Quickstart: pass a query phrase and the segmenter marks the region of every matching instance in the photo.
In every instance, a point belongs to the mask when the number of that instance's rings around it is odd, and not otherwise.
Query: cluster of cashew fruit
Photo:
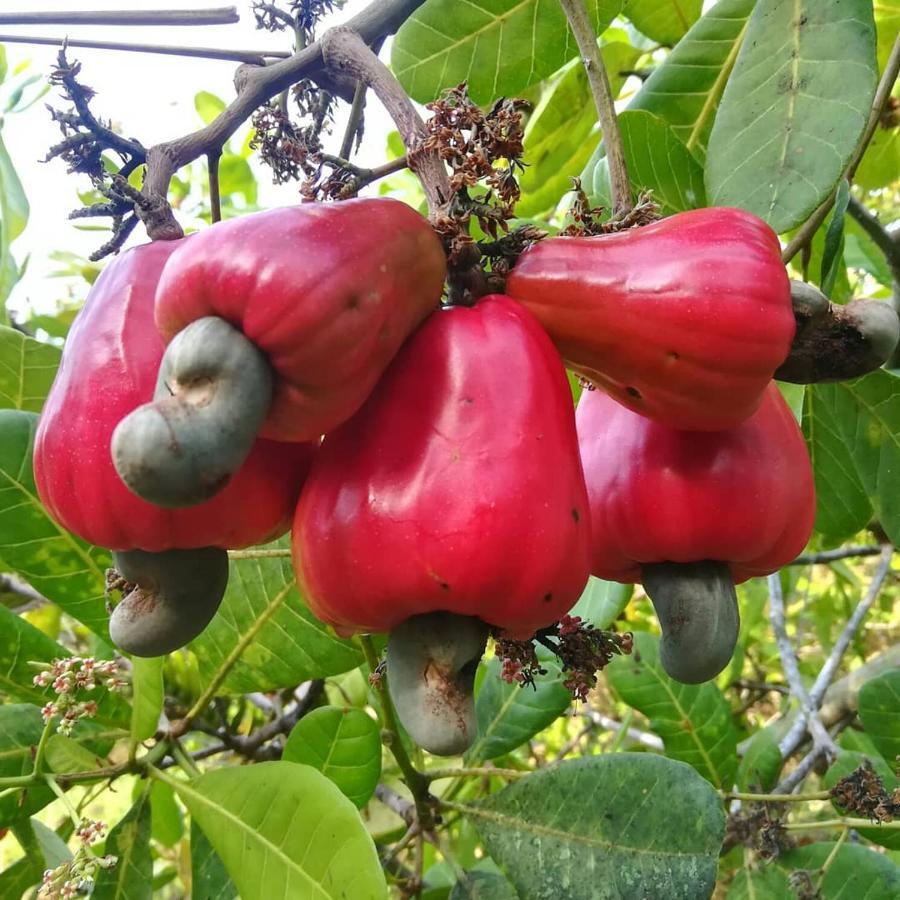
[[[840,309],[788,282],[775,234],[751,214],[729,209],[698,210],[618,235],[546,239],[524,253],[508,279],[507,294],[483,297],[472,307],[440,307],[446,265],[440,243],[425,220],[402,203],[381,199],[273,210],[214,225],[198,235],[128,250],[104,271],[73,328],[36,437],[35,468],[41,498],[57,521],[86,540],[112,550],[124,598],[111,614],[110,635],[119,648],[138,655],[164,654],[195,638],[215,614],[227,584],[227,550],[264,542],[292,529],[294,569],[311,610],[340,633],[389,632],[387,682],[402,722],[415,740],[434,754],[459,754],[474,738],[473,678],[490,632],[523,640],[560,619],[578,600],[589,575],[644,584],[661,620],[663,664],[673,677],[692,683],[714,677],[731,658],[739,623],[734,583],[776,570],[800,552],[811,531],[815,495],[803,438],[771,378],[781,371],[803,380],[823,336],[850,329],[864,350],[841,378],[881,365],[897,338],[897,321],[853,304]],[[600,388],[584,392],[575,415],[563,363]]]

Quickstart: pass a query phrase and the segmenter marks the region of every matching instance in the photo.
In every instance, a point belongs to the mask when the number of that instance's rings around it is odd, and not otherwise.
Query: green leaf
[[[415,100],[426,102],[438,96],[442,90],[467,80],[470,97],[478,104],[487,104],[500,96],[511,96],[547,77],[579,53],[559,3],[540,0],[468,0],[464,4],[453,0],[427,0],[400,28],[393,41],[391,65],[402,85]],[[603,32],[621,8],[621,0],[587,0],[588,11],[597,35]]]
[[[165,657],[146,658],[132,657],[132,683],[133,689],[131,727],[131,741],[135,744],[153,737],[159,726],[159,719],[162,711],[164,698],[163,668]]]
[[[24,230],[29,214],[29,205],[20,181],[1,135],[0,138],[0,316],[6,322],[5,302],[19,277],[19,270],[11,253],[10,245]]]
[[[500,676],[501,664],[495,656],[488,661],[476,700],[476,710],[478,729],[476,740],[467,753],[467,759],[472,762],[499,757],[515,749],[556,720],[569,706],[572,697],[563,685],[559,667],[555,662],[541,657],[541,664],[548,669],[548,675],[536,678],[536,688],[503,681]]]
[[[53,772],[58,774],[88,771],[102,767],[105,763],[104,759],[98,756],[73,738],[60,734],[54,734],[49,737],[46,748],[46,757],[48,765]]]
[[[228,586],[222,606],[210,625],[190,646],[197,656],[201,677],[205,683],[222,680],[221,693],[244,693],[292,687],[306,680],[342,673],[360,665],[363,657],[354,643],[337,638],[332,630],[317,620],[307,608],[298,592],[290,558],[232,560]],[[290,547],[289,536],[271,547]]]
[[[219,173],[220,192],[223,197],[231,196],[236,194],[242,196],[246,204],[251,205],[257,202],[257,180],[247,160],[237,154],[225,154],[220,158]]]
[[[449,900],[519,900],[519,895],[507,879],[500,875],[492,872],[472,871],[463,874],[454,886],[449,896]]]
[[[890,53],[897,34],[900,33],[900,4],[895,0],[874,0],[873,5],[878,37],[878,52],[879,71],[884,71]]]
[[[105,604],[105,569],[110,563],[108,552],[88,545],[58,526],[46,513],[37,494],[32,467],[33,441],[37,418],[33,413],[15,410],[0,410],[0,562],[5,569],[17,572],[38,591],[106,640],[109,620]]]
[[[579,58],[565,66],[562,74],[542,95],[526,126],[524,140],[526,168],[518,179],[522,195],[516,206],[516,214],[520,217],[533,217],[553,211],[565,193],[571,189],[573,177],[581,173],[600,139],[596,110],[592,99],[585,68]],[[602,45],[601,52],[610,77],[613,95],[617,93],[625,79],[620,73],[633,67],[641,52],[626,43],[615,41]]]
[[[474,804],[461,807],[483,838],[488,852],[510,879],[522,900],[595,900],[599,897],[664,897],[668,900],[690,900],[711,895],[715,882],[717,858],[724,832],[725,814],[715,790],[688,766],[662,757],[648,754],[621,753],[571,760],[536,772]]]
[[[72,854],[67,845],[58,834],[37,819],[31,818],[30,825],[34,834],[35,840],[41,851],[44,860],[45,868],[54,868],[72,859]]]
[[[845,220],[846,228],[844,250],[844,258],[848,267],[862,270],[885,287],[890,288],[893,280],[891,271],[882,252],[868,235],[852,220]],[[898,160],[898,170],[900,170],[900,160]]]
[[[752,735],[738,768],[736,782],[740,791],[769,790],[776,784],[783,763],[777,739],[771,730],[763,729]]]
[[[824,898],[851,897],[863,897],[867,900],[895,900],[900,894],[900,868],[886,856],[864,846],[847,842],[840,847],[831,861],[821,886],[821,893]],[[789,872],[799,869],[812,870],[820,869],[835,849],[835,842],[821,842],[800,847],[782,854],[777,859],[777,865]]]
[[[226,109],[226,103],[216,95],[206,91],[200,91],[195,96],[194,101],[195,109],[205,125],[209,124]]]
[[[885,370],[878,370],[858,379],[834,384],[819,384],[810,387],[806,395],[829,411],[834,434],[820,435],[820,444],[825,443],[833,453],[825,472],[817,471],[820,461],[813,455],[817,491],[825,476],[837,478],[842,488],[854,475],[863,489],[876,518],[894,543],[900,543],[900,377]],[[851,471],[844,474],[835,472],[836,465],[845,463],[848,456],[852,463]],[[862,512],[862,505],[857,493],[853,512]],[[828,496],[829,486],[823,483],[826,494],[824,503],[834,502],[834,497]],[[847,450],[842,454],[834,447],[839,441]],[[869,521],[867,515],[860,518],[857,528]],[[816,425],[822,425],[821,416]]]
[[[29,775],[33,770],[33,755],[43,730],[43,722],[39,708],[28,704],[6,704],[0,706],[0,777]],[[49,787],[39,786],[28,790],[24,795],[24,801],[21,793],[10,794],[0,797],[0,827],[7,827],[13,822],[27,817],[42,808],[55,798]],[[38,881],[44,867],[38,873]]]
[[[381,773],[382,751],[379,725],[361,709],[328,706],[314,710],[301,718],[290,734],[284,748],[282,759],[311,766],[327,777],[359,808],[364,807],[373,794]]]
[[[793,4],[777,0],[759,0],[750,18],[745,39],[724,93],[709,141],[706,174],[707,191],[711,205],[743,207],[764,219],[779,233],[801,223],[830,193],[845,167],[864,128],[876,84],[875,35],[870,0],[798,0]]]
[[[675,45],[687,32],[689,28],[699,17],[702,9],[702,0],[626,0],[622,13],[642,33],[652,40],[664,45]]]
[[[684,685],[673,680],[663,670],[659,660],[658,638],[646,632],[635,632],[634,637],[634,651],[632,655],[615,658],[607,670],[607,681],[622,700],[649,718],[651,730],[662,738],[667,756],[688,763],[716,787],[728,789],[733,785],[737,766],[737,733],[728,703],[714,682],[708,682],[701,685]]]
[[[151,900],[153,867],[150,843],[150,829],[151,815],[148,791],[144,790],[137,801],[111,831],[106,843],[105,854],[117,856],[115,868],[99,870],[91,896],[93,900]]]
[[[860,690],[858,700],[859,715],[867,734],[887,762],[893,766],[900,755],[900,671],[888,671],[866,682]]]
[[[739,871],[729,887],[726,900],[783,900],[795,896],[786,874],[773,866],[764,864],[755,869],[743,869]]]
[[[747,20],[756,0],[721,0],[698,20],[684,37],[653,72],[629,104],[628,110],[645,110],[668,121],[677,137],[702,158],[718,104],[742,42]]]
[[[891,186],[897,180],[897,173],[900,169],[900,126],[886,127],[880,124],[876,129],[867,147],[861,163],[854,176],[854,183],[868,192]],[[900,5],[896,8],[900,11]]]
[[[630,182],[634,194],[650,189],[665,215],[706,205],[702,166],[664,120],[646,111],[633,111],[628,109],[618,117]],[[609,172],[606,157],[595,154],[596,166],[585,170],[587,188],[592,202],[606,207],[610,206]]]
[[[190,838],[192,876],[192,890],[193,896],[207,900],[235,900],[238,896],[237,891],[227,872],[224,865],[203,832],[196,823],[192,821]]]
[[[823,781],[824,787],[830,789],[840,780],[853,772],[860,766],[868,761],[884,784],[889,794],[897,788],[900,781],[886,761],[878,755],[868,756],[862,752],[842,750],[826,772]],[[881,828],[875,824],[870,828],[858,828],[859,834],[867,840],[889,849],[900,850],[900,831]],[[832,800],[834,808],[841,814],[847,812]],[[851,812],[850,815],[859,815]]]
[[[282,761],[261,763],[250,767],[224,768],[211,771],[190,782],[173,782],[173,786],[223,861],[243,900],[269,900],[273,898],[387,900],[387,887],[375,847],[352,803],[345,797],[331,781],[310,767]]]
[[[626,607],[633,593],[633,586],[604,580],[591,576],[579,600],[570,612],[571,616],[578,616],[598,629],[608,629]]]
[[[182,811],[176,801],[174,790],[169,784],[161,782],[154,782],[150,791],[151,817],[151,833],[154,840],[167,847],[172,848],[180,841],[184,833],[184,824]]]
[[[54,379],[62,352],[55,346],[40,342],[12,328],[0,326],[0,407],[40,412]]]
[[[838,406],[839,394],[832,386],[810,385],[805,392],[804,403],[803,430],[813,469],[817,499],[815,527],[817,531],[836,539],[848,538],[866,525],[871,518],[872,506],[854,465],[851,453],[842,437],[838,420],[840,413]]]
[[[822,291],[826,296],[831,297],[839,269],[843,269],[844,226],[845,216],[849,201],[849,183],[846,178],[842,178],[837,188],[834,208],[832,212],[825,236],[821,268],[820,286]]]

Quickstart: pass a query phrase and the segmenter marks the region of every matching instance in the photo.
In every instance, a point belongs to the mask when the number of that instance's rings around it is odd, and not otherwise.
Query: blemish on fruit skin
[[[639,390],[632,386],[627,386],[625,389],[626,393],[633,398],[638,400],[642,400],[642,395]]]
[[[572,518],[576,523],[580,522],[580,515],[577,509],[573,507],[571,511]]]
[[[547,592],[543,597],[543,602],[548,603],[552,602],[552,596],[553,598],[552,592]]]

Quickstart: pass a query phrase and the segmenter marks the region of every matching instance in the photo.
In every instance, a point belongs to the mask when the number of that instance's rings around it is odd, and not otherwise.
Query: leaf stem
[[[748,793],[733,791],[719,791],[719,795],[724,799],[734,799],[751,802],[775,802],[779,803],[800,802],[809,802],[829,799],[832,793],[827,790],[802,794],[782,793]]]
[[[53,716],[51,716],[44,725],[36,750],[34,759],[33,772],[34,776],[39,776],[43,774],[46,748],[49,737],[53,729]]]
[[[787,830],[814,830],[820,828],[845,828],[849,829],[872,828],[891,830],[900,830],[900,819],[887,822],[874,822],[868,819],[852,818],[837,818],[833,819],[792,823],[783,823],[781,827]]]
[[[54,25],[107,25],[130,26],[196,26],[234,24],[241,20],[235,6],[217,8],[186,10],[166,9],[162,10],[86,11],[53,11],[0,13],[0,24],[11,25],[49,24]]]
[[[287,559],[291,557],[291,549],[283,548],[285,549],[262,549],[228,550],[228,556],[230,560],[258,559],[277,558],[283,558]]]
[[[386,675],[382,674],[376,681],[375,687],[381,702],[385,741],[400,768],[407,786],[413,795],[420,823],[431,818],[425,799],[430,797],[428,790],[429,780],[428,776],[418,771],[413,765],[403,743],[396,714],[387,687]],[[371,673],[375,673],[378,666],[377,655],[371,637],[367,635],[359,635],[359,642]]]
[[[513,769],[489,767],[450,767],[427,770],[421,774],[430,781],[460,777],[499,777],[513,779],[523,777],[530,773]]]
[[[608,160],[611,192],[614,215],[621,215],[631,210],[633,206],[631,187],[610,84],[597,40],[584,0],[559,0],[563,9],[580,51],[597,110]]]
[[[842,177],[851,183],[856,170],[874,133],[885,106],[889,99],[894,84],[900,71],[900,35],[895,40],[892,50],[875,93],[867,124]],[[787,264],[813,236],[826,217],[835,202],[837,184],[835,189],[808,218],[782,252],[782,260]],[[840,184],[841,178],[836,183]]]

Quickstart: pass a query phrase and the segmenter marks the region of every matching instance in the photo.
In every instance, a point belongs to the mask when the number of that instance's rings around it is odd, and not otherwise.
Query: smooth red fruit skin
[[[219,315],[241,331],[267,355],[276,373],[275,396],[261,435],[280,440],[309,440],[327,432],[358,409],[406,337],[439,304],[445,273],[445,258],[440,242],[426,220],[406,204],[388,199],[361,199],[332,204],[308,204],[258,213],[219,223],[200,233],[174,254],[166,267],[157,290],[156,322],[166,341],[197,318]]]
[[[735,428],[716,432],[678,431],[635,414],[599,390],[583,392],[576,414],[580,448],[590,500],[594,547],[592,573],[604,579],[639,584],[641,563],[714,560],[729,563],[736,583],[775,571],[798,556],[810,537],[815,513],[815,496],[812,472],[803,437],[792,414],[774,383],[770,383],[755,414]]]
[[[387,631],[413,615],[440,610],[478,617],[520,639],[564,615],[581,595],[590,566],[590,531],[584,482],[578,454],[571,397],[559,356],[533,316],[508,297],[497,295],[484,298],[474,307],[436,311],[403,348],[359,413],[325,439],[299,501],[293,532],[294,564],[305,596],[315,614],[342,633]]]
[[[678,429],[716,430],[736,425],[754,412],[775,370],[787,357],[795,331],[789,283],[776,235],[762,219],[740,209],[711,208],[680,213],[647,226],[603,236],[549,238],[523,253],[507,281],[507,292],[527,306],[545,327],[569,366],[634,410]]]
[[[235,548],[271,540],[288,530],[297,496],[313,454],[311,445],[258,441],[241,470],[214,500],[191,508],[174,510],[158,508],[133,495],[115,473],[110,451],[111,433],[122,417],[139,405],[152,399],[164,344],[154,326],[153,295],[160,272],[179,242],[159,241],[124,252],[109,264],[94,285],[68,336],[59,370],[38,423],[34,452],[34,469],[40,499],[57,522],[89,542],[113,550],[143,549],[151,552],[212,546]]]

